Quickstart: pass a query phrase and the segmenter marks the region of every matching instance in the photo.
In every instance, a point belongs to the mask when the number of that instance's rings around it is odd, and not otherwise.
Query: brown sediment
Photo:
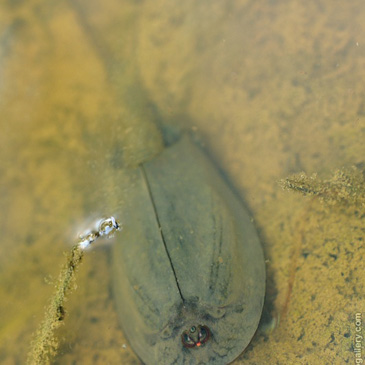
[[[317,173],[309,176],[304,173],[295,174],[287,178],[280,181],[280,184],[284,190],[288,190],[302,193],[305,196],[310,196],[312,198],[296,223],[295,235],[293,241],[294,243],[290,268],[287,293],[282,307],[280,313],[282,320],[287,312],[295,279],[298,258],[302,247],[302,244],[305,239],[305,232],[308,220],[308,216],[311,210],[311,206],[316,199],[326,205],[345,205],[361,208],[365,208],[365,175],[363,171],[354,166],[350,169],[336,170],[333,175],[329,180],[323,180],[319,179]]]
[[[351,348],[354,337],[353,314],[364,309],[362,259],[365,255],[363,241],[364,219],[342,199],[332,199],[316,194],[303,200],[303,194],[283,194],[274,181],[298,171],[319,172],[316,180],[338,167],[364,163],[364,133],[365,109],[363,85],[365,49],[358,36],[364,30],[364,8],[360,0],[336,5],[329,1],[313,2],[214,2],[209,7],[190,0],[176,4],[164,0],[151,3],[110,0],[98,3],[79,0],[99,37],[104,37],[116,59],[113,70],[122,70],[113,79],[118,91],[112,91],[102,62],[79,19],[66,2],[54,3],[43,1],[3,2],[0,14],[3,33],[2,86],[1,180],[2,240],[0,247],[0,313],[0,357],[4,363],[23,363],[29,336],[50,289],[44,282],[45,273],[52,275],[60,259],[61,243],[48,248],[50,240],[83,216],[85,209],[97,211],[96,201],[103,201],[97,194],[100,183],[110,195],[127,186],[118,176],[116,189],[106,177],[105,168],[109,160],[115,169],[152,154],[148,146],[153,143],[148,114],[141,122],[133,111],[142,109],[134,103],[127,108],[123,90],[133,91],[131,101],[139,90],[127,88],[123,73],[125,59],[138,68],[139,76],[163,120],[174,123],[181,121],[198,129],[210,151],[247,201],[262,236],[267,259],[273,312],[281,313],[283,303],[287,303],[285,316],[267,338],[259,338],[243,360],[245,364],[270,363],[343,363],[355,360]],[[129,346],[121,348],[126,343],[117,321],[112,299],[108,292],[110,276],[107,255],[99,251],[94,257],[90,256],[78,274],[78,282],[83,283],[67,303],[67,325],[58,329],[56,334],[66,337],[58,351],[57,363],[139,363]],[[91,176],[86,168],[91,162]],[[135,10],[136,22],[131,14]],[[296,264],[291,263],[294,254]]]
[[[34,336],[34,340],[32,342],[32,348],[28,355],[27,363],[33,365],[44,364],[48,364],[50,360],[56,353],[59,343],[57,338],[55,335],[55,331],[63,322],[65,315],[64,303],[67,296],[73,288],[73,283],[77,269],[82,260],[83,255],[83,251],[78,244],[71,249],[66,262],[60,273],[55,293],[51,299],[48,307],[45,312],[45,316],[43,321]]]
[[[302,173],[283,181],[286,186],[289,179],[291,187],[285,186],[285,190],[294,190],[311,197],[306,204],[302,204],[300,210],[292,209],[294,213],[290,219],[293,228],[290,240],[292,247],[285,262],[289,265],[286,288],[281,284],[281,292],[276,301],[276,312],[280,322],[270,334],[270,338],[264,342],[263,337],[257,341],[251,352],[244,355],[245,363],[263,363],[268,361],[273,353],[279,363],[296,363],[300,362],[317,363],[326,363],[326,356],[337,361],[332,362],[338,364],[350,361],[354,355],[351,344],[355,335],[353,321],[354,313],[361,312],[364,304],[363,291],[363,273],[361,261],[364,253],[363,240],[364,223],[362,218],[363,202],[365,197],[363,184],[363,173],[359,167],[343,170],[337,170],[329,180],[321,180],[316,176],[311,178]],[[326,349],[326,354],[320,351],[320,347]],[[276,350],[279,343],[283,350]],[[285,238],[284,231],[279,234]]]
[[[291,298],[293,287],[295,280],[296,273],[296,269],[298,265],[298,259],[301,251],[305,233],[305,229],[308,219],[307,219],[310,209],[310,204],[308,204],[298,219],[295,225],[295,230],[296,234],[294,235],[293,242],[294,242],[292,251],[291,256],[290,266],[287,291],[284,302],[281,308],[279,304],[278,312],[281,320],[284,319],[287,313]]]

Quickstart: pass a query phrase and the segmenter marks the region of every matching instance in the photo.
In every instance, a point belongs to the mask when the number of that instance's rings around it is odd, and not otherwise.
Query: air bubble
[[[117,231],[121,229],[120,225],[119,224],[114,217],[110,217],[101,221],[99,225],[99,233],[101,236],[105,236],[108,238],[112,237],[115,233]]]
[[[108,238],[110,238],[114,236],[115,232],[121,230],[121,226],[119,222],[113,217],[111,215],[111,217],[101,220],[97,231],[92,231],[88,232],[85,236],[81,237],[80,236],[79,244],[82,249],[86,249],[89,246],[97,239],[102,236]]]

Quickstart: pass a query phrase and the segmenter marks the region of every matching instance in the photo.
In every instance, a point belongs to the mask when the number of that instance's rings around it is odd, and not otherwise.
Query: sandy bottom
[[[314,2],[284,1],[279,5],[271,1],[172,1],[85,0],[53,2],[34,0],[30,1],[3,1],[0,10],[0,208],[2,237],[0,247],[0,362],[7,365],[24,363],[32,335],[42,318],[66,252],[93,218],[116,213],[123,203],[117,200],[117,190],[129,191],[112,171],[135,165],[156,155],[163,148],[156,122],[196,131],[208,151],[242,196],[254,217],[267,259],[267,296],[262,323],[250,346],[234,363],[257,364],[333,364],[356,363],[357,334],[364,334],[365,308],[364,292],[364,206],[344,201],[340,204],[324,204],[318,199],[282,190],[277,181],[296,172],[317,173],[320,180],[330,179],[335,170],[355,166],[364,171],[365,109],[364,89],[365,69],[365,7],[363,1],[335,2],[327,0]],[[58,332],[61,344],[55,364],[139,364],[120,329],[111,289],[110,254],[107,245],[87,253],[78,274],[77,287],[66,304],[65,324]]]

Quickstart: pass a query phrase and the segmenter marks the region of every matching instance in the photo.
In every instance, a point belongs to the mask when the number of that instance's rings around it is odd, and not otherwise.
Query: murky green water
[[[365,75],[365,4],[361,1],[344,2],[254,1],[116,1],[3,1],[0,9],[0,217],[2,237],[0,247],[0,362],[6,364],[24,364],[31,337],[40,320],[66,252],[91,220],[102,215],[121,214],[123,210],[120,191],[129,192],[117,170],[152,157],[162,149],[162,143],[156,122],[196,130],[212,156],[243,196],[254,215],[268,261],[268,317],[282,318],[273,332],[257,335],[250,348],[237,362],[253,364],[266,362],[316,364],[354,362],[355,312],[365,312],[363,270],[360,264],[364,254],[362,209],[323,210],[300,197],[281,191],[276,181],[296,172],[317,173],[326,179],[334,169],[356,165],[363,169],[364,155],[365,104],[363,80]],[[78,277],[78,288],[68,300],[65,324],[59,333],[62,345],[56,363],[100,364],[139,363],[119,327],[111,290],[108,249],[104,247],[87,253]]]

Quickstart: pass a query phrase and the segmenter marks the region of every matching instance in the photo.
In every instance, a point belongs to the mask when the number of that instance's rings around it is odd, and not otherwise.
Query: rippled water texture
[[[314,200],[281,190],[277,181],[301,170],[327,179],[338,169],[354,166],[364,170],[365,110],[365,5],[363,1],[217,1],[186,1],[76,0],[71,1],[5,0],[0,5],[0,295],[0,363],[5,364],[24,364],[32,334],[38,326],[67,251],[90,222],[101,216],[123,215],[123,200],[128,198],[128,179],[124,169],[154,157],[163,147],[158,127],[159,123],[195,130],[213,158],[239,191],[254,216],[267,259],[268,287],[264,319],[248,350],[234,363],[331,364],[355,363],[355,313],[365,313],[363,267],[364,208],[350,205],[328,207]],[[58,333],[61,343],[56,364],[139,364],[138,359],[128,345],[119,327],[111,290],[110,259],[107,246],[87,252],[78,274],[78,287],[67,302],[65,324]]]

